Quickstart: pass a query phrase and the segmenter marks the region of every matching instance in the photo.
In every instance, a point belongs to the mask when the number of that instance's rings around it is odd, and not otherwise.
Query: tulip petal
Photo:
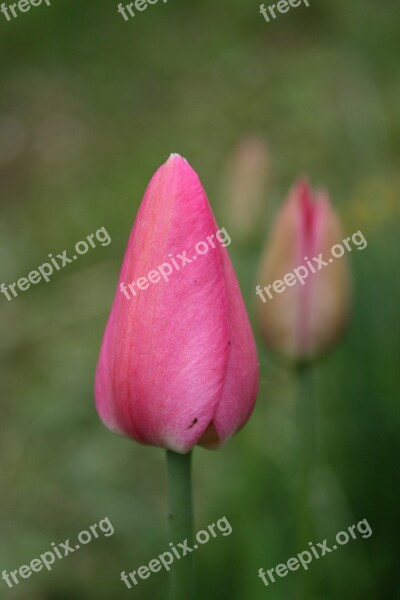
[[[238,283],[229,257],[225,248],[221,248],[221,256],[228,300],[228,322],[229,326],[228,341],[229,356],[225,383],[222,395],[216,409],[212,424],[219,438],[221,443],[225,443],[233,434],[243,427],[252,413],[258,392],[259,376],[257,353],[256,345]],[[208,447],[217,447],[215,436],[209,441],[204,439],[201,445]]]

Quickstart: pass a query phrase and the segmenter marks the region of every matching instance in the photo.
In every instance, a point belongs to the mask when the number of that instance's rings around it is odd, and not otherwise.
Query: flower
[[[258,233],[264,214],[269,192],[271,161],[269,148],[265,139],[260,136],[246,136],[240,140],[228,158],[225,175],[222,182],[220,195],[222,204],[226,215],[228,229],[240,240],[249,239]]]
[[[299,181],[292,190],[287,201],[282,208],[273,226],[270,240],[267,244],[261,263],[260,280],[269,283],[275,282],[278,295],[267,302],[258,302],[258,317],[264,339],[267,345],[290,358],[299,361],[308,361],[335,344],[343,332],[348,320],[350,300],[350,280],[345,257],[332,258],[331,247],[343,241],[340,221],[332,208],[327,192],[319,191],[314,194],[306,181]],[[301,278],[297,278],[293,273],[300,267]]]
[[[96,373],[95,391],[97,410],[106,427],[141,442],[185,453],[197,444],[210,448],[218,447],[243,426],[250,416],[255,403],[258,386],[258,363],[255,343],[237,280],[226,249],[229,237],[224,230],[219,230],[198,176],[185,160],[174,153],[158,170],[148,186],[129,240],[114,300],[104,336]],[[129,300],[124,292],[124,288],[137,292]],[[169,263],[168,277],[156,277],[155,273],[166,272]],[[137,282],[137,287],[130,288],[130,281]]]

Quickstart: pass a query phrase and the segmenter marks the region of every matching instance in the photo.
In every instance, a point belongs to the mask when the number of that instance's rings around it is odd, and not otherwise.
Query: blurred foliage
[[[240,600],[327,599],[392,600],[400,597],[398,578],[399,484],[396,475],[399,450],[399,290],[398,279],[400,107],[399,39],[400,4],[394,0],[328,0],[292,10],[268,25],[259,14],[259,3],[242,0],[201,0],[160,2],[126,24],[117,12],[117,1],[68,2],[61,0],[19,16],[15,21],[0,20],[0,75],[1,281],[9,284],[44,262],[49,252],[60,253],[104,225],[114,243],[91,251],[57,275],[9,302],[1,295],[1,375],[0,468],[1,502],[0,566],[10,572],[46,551],[52,542],[61,543],[107,515],[115,527],[115,536],[97,540],[54,565],[53,572],[36,574],[10,591],[2,580],[2,596],[23,600],[83,600],[133,597],[143,599],[165,598],[167,579],[159,572],[132,591],[125,590],[119,574],[147,563],[167,547],[164,452],[134,444],[109,433],[99,422],[93,406],[93,377],[99,346],[129,231],[150,176],[172,151],[185,155],[200,175],[221,226],[228,220],[226,204],[218,201],[221,180],[234,148],[248,134],[267,138],[271,156],[269,193],[265,196],[264,227],[247,241],[233,241],[230,251],[251,317],[256,299],[254,288],[258,257],[274,211],[297,175],[307,173],[314,184],[328,186],[348,235],[360,228],[368,239],[368,249],[350,256],[354,277],[354,319],[345,343],[315,367],[320,472],[313,490],[313,541],[320,541],[366,517],[374,532],[368,540],[358,539],[313,565],[304,577],[298,571],[265,589],[257,575],[259,567],[272,568],[307,547],[308,539],[299,540],[296,532],[294,483],[297,457],[296,388],[291,374],[259,345],[262,378],[258,406],[248,426],[220,452],[195,451],[196,524],[199,530],[225,514],[234,528],[231,537],[214,539],[197,551],[198,598]]]

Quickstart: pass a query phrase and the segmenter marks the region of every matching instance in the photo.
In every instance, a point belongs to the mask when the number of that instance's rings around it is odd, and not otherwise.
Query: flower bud
[[[226,249],[231,240],[225,229],[219,230],[198,176],[184,159],[175,153],[154,175],[145,194],[129,240],[114,300],[104,336],[97,368],[95,390],[97,409],[106,426],[139,442],[185,453],[197,444],[210,448],[218,447],[243,426],[252,412],[258,390],[258,363],[255,343],[237,280]]]
[[[306,361],[313,358],[333,345],[340,337],[348,321],[350,298],[350,283],[347,264],[343,248],[343,236],[339,220],[332,207],[326,192],[317,192],[314,196],[307,182],[301,180],[291,192],[289,198],[282,208],[275,222],[263,256],[259,276],[261,286],[257,286],[259,320],[263,336],[267,345],[290,358],[299,361]],[[331,250],[336,244],[341,244],[341,257],[335,257]]]
[[[242,139],[237,145],[227,161],[226,172],[222,183],[220,195],[226,216],[228,229],[239,239],[246,239],[258,232],[266,206],[270,179],[270,152],[267,144],[263,137],[249,136]]]

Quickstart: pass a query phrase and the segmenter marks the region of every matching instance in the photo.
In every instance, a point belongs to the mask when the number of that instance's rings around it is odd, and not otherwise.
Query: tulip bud
[[[317,192],[314,196],[307,182],[300,181],[294,188],[282,209],[272,229],[271,237],[263,255],[259,278],[262,285],[257,287],[258,301],[258,316],[263,336],[267,345],[294,360],[305,361],[313,358],[334,344],[342,334],[348,319],[350,299],[350,281],[345,256],[334,257],[330,249],[343,241],[341,226],[325,192]]]
[[[231,240],[225,230],[219,230],[198,176],[184,159],[175,153],[154,175],[146,191],[129,240],[114,300],[104,336],[96,373],[95,393],[98,412],[106,427],[141,442],[186,454],[196,443],[209,448],[218,447],[243,426],[252,412],[258,390],[258,367],[256,347],[237,280],[226,249]]]
[[[241,140],[234,150],[228,161],[227,167],[220,194],[225,210],[227,226],[235,235],[241,239],[247,238],[259,230],[267,199],[270,177],[270,153],[266,141],[261,137],[251,136]]]

